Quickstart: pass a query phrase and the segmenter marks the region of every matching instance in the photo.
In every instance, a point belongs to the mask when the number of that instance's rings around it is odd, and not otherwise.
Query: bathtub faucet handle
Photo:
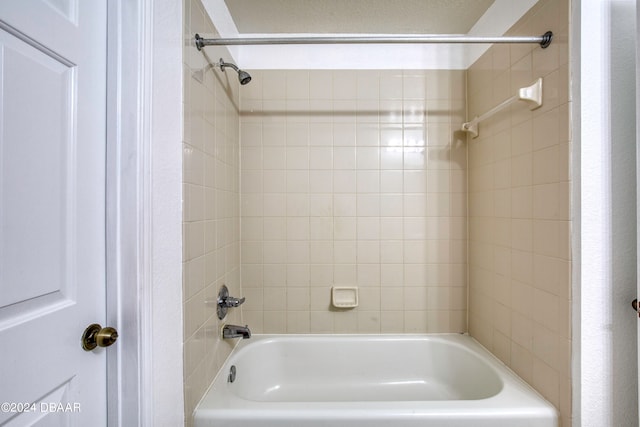
[[[225,317],[229,308],[234,308],[239,306],[245,302],[245,298],[237,298],[229,296],[229,292],[227,287],[223,284],[220,289],[217,300],[217,311],[218,317],[221,321]]]
[[[221,302],[227,307],[237,307],[244,303],[246,298],[245,297],[239,298],[231,297],[227,297]]]

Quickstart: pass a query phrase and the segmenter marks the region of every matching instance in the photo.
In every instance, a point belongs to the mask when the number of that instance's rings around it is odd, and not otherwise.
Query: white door
[[[636,42],[635,62],[636,68],[635,72],[636,80],[636,142],[635,146],[636,150],[636,214],[636,243],[636,299],[640,294],[640,97],[637,96],[640,94],[640,44]],[[637,420],[640,420],[640,328],[636,322],[636,341],[638,369],[636,386],[637,410]],[[636,40],[639,40],[640,34],[640,6],[636,4]]]
[[[106,347],[87,352],[81,348],[81,335],[88,324],[105,322],[105,204],[106,92],[106,0],[2,0],[0,7],[0,425],[14,426],[95,426],[106,424]]]

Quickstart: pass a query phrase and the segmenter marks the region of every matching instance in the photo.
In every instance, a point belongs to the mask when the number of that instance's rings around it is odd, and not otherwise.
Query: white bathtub
[[[399,427],[412,426],[463,427],[558,427],[558,417],[555,408],[541,397],[473,339],[465,335],[444,334],[442,335],[254,335],[251,339],[242,341],[231,355],[194,413],[195,427],[303,427],[310,426]],[[232,364],[236,369],[235,382],[229,382],[228,377]]]

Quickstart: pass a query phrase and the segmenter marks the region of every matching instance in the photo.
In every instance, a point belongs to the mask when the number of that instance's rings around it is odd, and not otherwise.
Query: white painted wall
[[[182,61],[182,0],[119,0],[110,5],[110,95],[109,200],[110,271],[108,301],[110,321],[120,326],[122,344],[118,348],[117,357],[110,361],[109,369],[120,374],[109,390],[109,398],[118,402],[109,406],[108,426],[182,426],[184,422],[182,340],[183,331],[182,310]]]
[[[574,239],[574,348],[574,426],[595,427],[637,426],[637,358],[636,317],[628,306],[636,293],[635,130],[635,67],[636,5],[634,0],[601,0],[574,3],[575,13],[574,43],[574,127],[576,146],[574,150],[574,214],[577,222],[574,231],[580,235]]]
[[[145,291],[150,292],[149,330],[141,332],[151,334],[151,349],[152,383],[149,392],[152,398],[146,412],[146,425],[157,427],[171,427],[180,426],[184,424],[183,372],[182,259],[182,153],[181,142],[183,133],[182,114],[182,1],[172,0],[154,0],[149,2],[152,11],[149,22],[151,38],[145,41],[151,48],[149,66],[150,85],[148,89],[150,108],[149,112],[148,145],[145,150],[149,155],[147,193],[150,197],[150,223],[145,224],[151,261],[147,267],[152,286]]]

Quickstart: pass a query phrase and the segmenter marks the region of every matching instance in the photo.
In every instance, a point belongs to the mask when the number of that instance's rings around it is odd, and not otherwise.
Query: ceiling
[[[407,34],[466,34],[494,2],[493,0],[301,0],[224,0],[239,33],[261,33],[265,34],[280,33],[311,33],[322,34],[326,33]]]
[[[340,36],[411,34],[464,34],[472,36],[501,36],[539,0],[202,0],[218,34],[201,34],[205,37],[239,38],[284,37],[295,35],[300,37],[329,35]],[[489,48],[488,44],[395,44],[391,45],[369,44],[334,44],[330,45],[250,45],[219,47],[210,46],[207,51],[215,57],[229,55],[241,68],[250,69],[466,69]]]

